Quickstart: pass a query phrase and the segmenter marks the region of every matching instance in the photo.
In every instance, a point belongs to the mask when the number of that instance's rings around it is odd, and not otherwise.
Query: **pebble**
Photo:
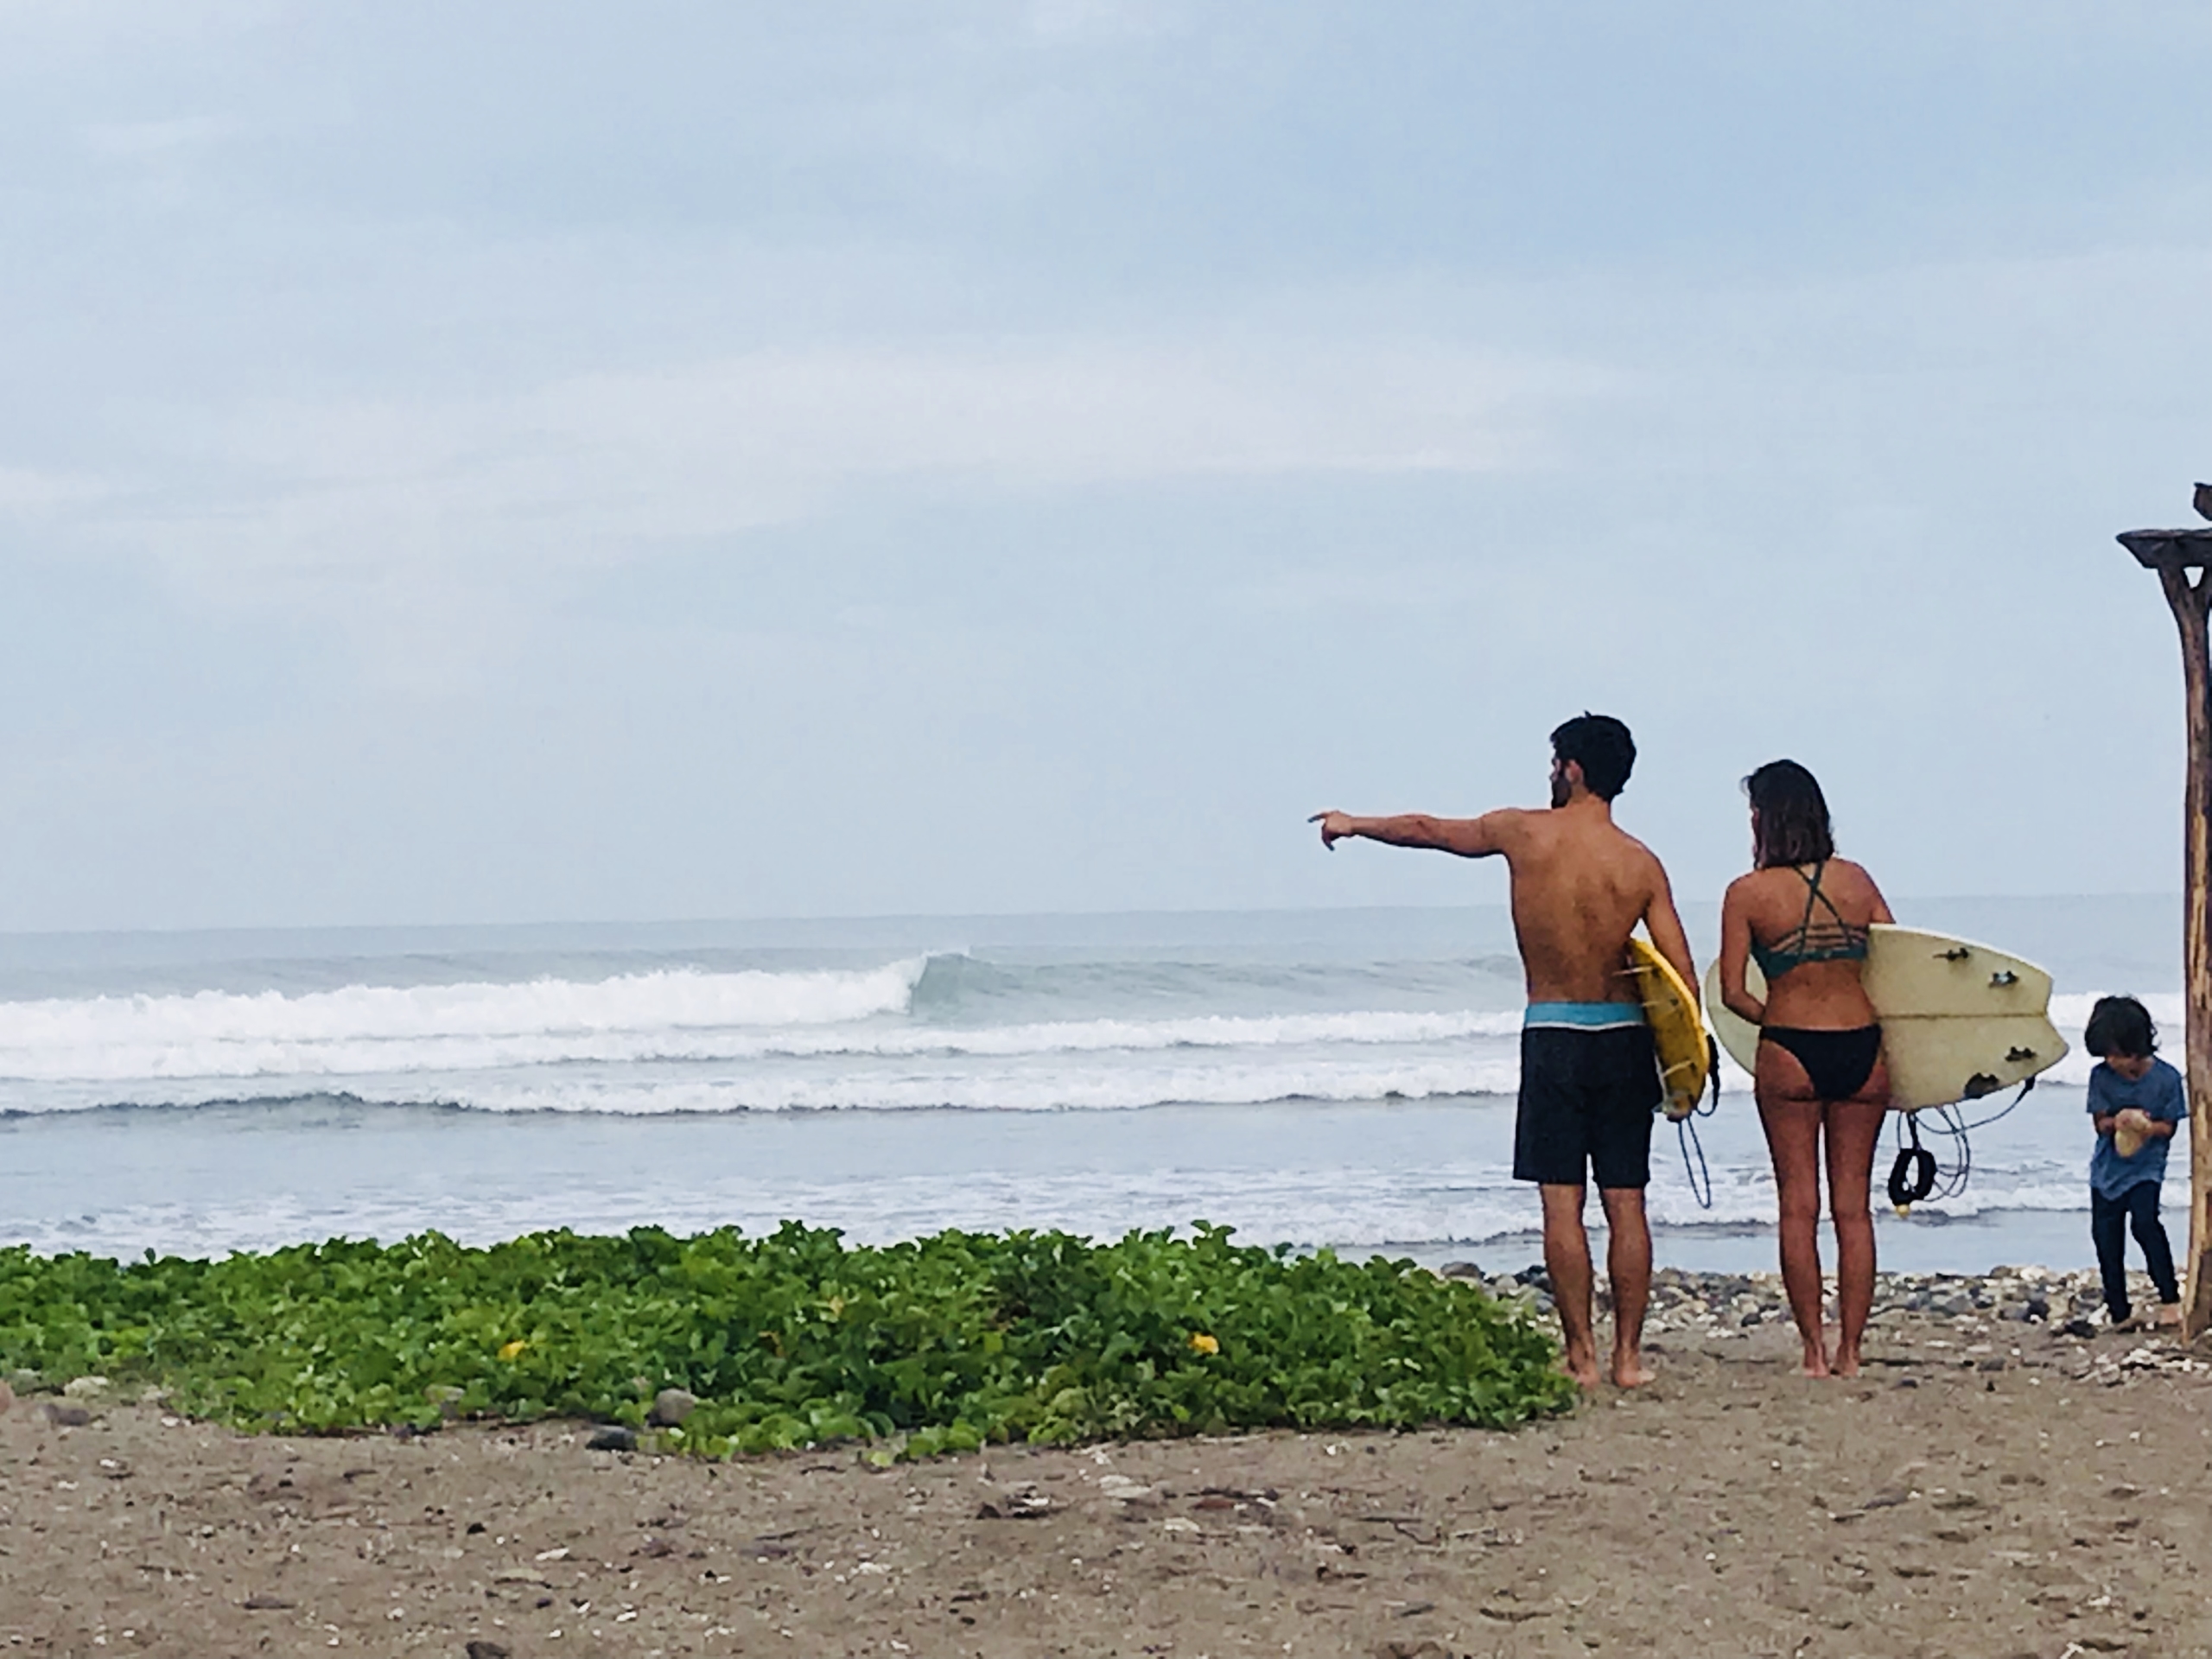
[[[662,1427],[675,1427],[682,1424],[697,1406],[697,1400],[693,1395],[679,1387],[663,1388],[656,1395],[648,1419],[652,1425]]]

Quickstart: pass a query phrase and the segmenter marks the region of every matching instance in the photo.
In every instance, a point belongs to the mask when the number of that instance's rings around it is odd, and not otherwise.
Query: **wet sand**
[[[2059,1318],[2024,1323],[2003,1294],[1885,1293],[1866,1375],[1854,1382],[1808,1382],[1770,1281],[1751,1279],[1669,1291],[1653,1335],[1659,1381],[1635,1395],[1604,1390],[1573,1415],[1510,1433],[1287,1434],[980,1454],[879,1469],[852,1448],[729,1464],[586,1450],[586,1425],[459,1426],[416,1440],[249,1438],[165,1414],[157,1405],[92,1404],[90,1422],[66,1427],[36,1399],[0,1416],[0,1649],[41,1656],[359,1653],[453,1656],[853,1655],[1351,1655],[1410,1659],[1477,1655],[1985,1656],[2212,1656],[2212,1364],[2153,1336],[2063,1333],[2069,1286],[2044,1285]]]

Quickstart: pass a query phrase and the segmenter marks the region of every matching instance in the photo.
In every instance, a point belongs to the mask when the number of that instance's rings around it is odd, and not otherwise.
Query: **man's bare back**
[[[1370,820],[1333,812],[1317,815],[1325,844],[1354,835],[1396,845],[1430,848],[1468,857],[1503,855],[1510,870],[1512,912],[1530,1002],[1631,1002],[1637,1000],[1624,971],[1628,940],[1639,921],[1646,925],[1654,944],[1688,983],[1694,983],[1691,957],[1663,868],[1648,848],[1612,823],[1609,804],[1585,792],[1564,804],[1545,809],[1501,809],[1471,819],[1445,819],[1418,814]]]
[[[1663,868],[1645,845],[1617,827],[1607,812],[1569,806],[1537,810],[1503,810],[1483,819],[1510,867],[1512,912],[1530,1002],[1635,1001],[1636,994],[1623,969],[1629,938],[1639,921],[1648,924],[1660,949],[1675,912]],[[1687,968],[1686,944],[1677,966]]]

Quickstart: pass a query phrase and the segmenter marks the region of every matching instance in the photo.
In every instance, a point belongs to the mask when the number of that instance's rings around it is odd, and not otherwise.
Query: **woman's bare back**
[[[1751,872],[1732,883],[1724,906],[1747,923],[1751,940],[1764,950],[1789,949],[1802,941],[1802,930],[1840,927],[1858,931],[1892,919],[1885,901],[1869,873],[1852,861],[1833,857],[1819,866],[1781,866]],[[1843,1029],[1873,1023],[1874,1014],[1861,982],[1861,958],[1805,961],[1769,983],[1764,1023],[1813,1029]]]

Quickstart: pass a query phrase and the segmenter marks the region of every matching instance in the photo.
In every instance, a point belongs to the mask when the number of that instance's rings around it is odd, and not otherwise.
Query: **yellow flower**
[[[1217,1338],[1209,1333],[1198,1332],[1190,1336],[1189,1345],[1192,1350],[1201,1354],[1211,1355],[1218,1353],[1220,1345]]]
[[[514,1339],[502,1345],[498,1351],[500,1360],[511,1362],[518,1358],[528,1345],[524,1339]]]

